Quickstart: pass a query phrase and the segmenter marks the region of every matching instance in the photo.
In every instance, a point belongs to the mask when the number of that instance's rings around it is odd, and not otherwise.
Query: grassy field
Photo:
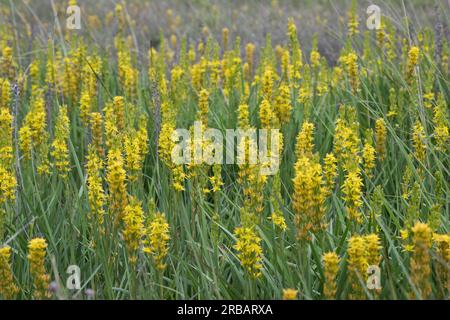
[[[449,53],[449,3],[444,1],[392,1],[380,3],[382,17],[378,30],[366,28],[368,2],[334,1],[109,1],[89,2],[79,0],[81,30],[68,29],[66,9],[78,1],[0,1],[0,299],[449,299],[450,291]],[[272,175],[262,174],[267,162],[235,164],[174,163],[171,153],[176,142],[170,138],[175,129],[193,129],[194,122],[201,121],[204,129],[278,129],[283,148],[277,154],[279,169]],[[73,274],[69,266],[79,266],[80,287],[66,287]],[[205,139],[190,141],[206,153],[212,142]]]

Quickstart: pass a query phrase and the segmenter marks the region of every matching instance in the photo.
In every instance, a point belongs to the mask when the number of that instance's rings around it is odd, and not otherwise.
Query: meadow
[[[450,232],[449,29],[450,2],[404,1],[380,2],[381,16],[376,28],[366,26],[368,2],[360,1],[131,1],[0,1],[0,299],[324,299],[450,299]],[[174,163],[175,129],[193,130],[195,122],[201,122],[203,130],[253,129],[277,130],[281,148],[269,150],[278,168],[272,175],[264,174],[268,161],[233,163]],[[202,154],[211,151],[211,142],[202,134],[192,136],[191,146]],[[248,155],[255,146],[245,139],[234,142]],[[69,6],[80,8],[80,28],[76,28],[76,11],[66,12]]]

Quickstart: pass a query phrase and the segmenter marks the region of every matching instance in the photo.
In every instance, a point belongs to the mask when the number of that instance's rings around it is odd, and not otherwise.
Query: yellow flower
[[[261,127],[265,129],[267,129],[271,128],[271,125],[273,121],[274,115],[269,101],[265,99],[264,98],[260,105],[260,109],[259,113],[260,115]]]
[[[336,283],[336,279],[339,269],[339,265],[340,259],[338,255],[334,252],[327,252],[322,257],[323,261],[324,271],[324,287],[323,292],[325,298],[330,300],[336,298],[336,294],[337,288]]]
[[[278,121],[280,125],[287,124],[289,123],[291,114],[292,107],[291,102],[291,96],[290,87],[286,84],[284,83],[280,85],[279,89],[278,94],[275,100],[275,106],[274,104],[275,111],[278,117]]]
[[[425,133],[424,128],[420,122],[418,121],[417,120],[413,127],[412,142],[412,143],[414,150],[414,154],[418,161],[423,162],[424,162],[426,155],[426,151],[427,147],[425,141]]]
[[[122,154],[120,149],[116,148],[109,151],[108,155],[107,172],[106,180],[107,180],[109,189],[110,207],[111,212],[114,214],[115,222],[118,223],[120,222],[123,216],[125,209],[127,201],[126,180],[126,172],[124,168],[124,163]]]
[[[50,298],[50,294],[48,290],[50,277],[46,272],[45,265],[45,261],[47,244],[45,239],[41,238],[35,238],[30,240],[28,244],[28,259],[30,266],[30,271],[33,277],[34,290],[33,295],[35,299],[43,299]]]
[[[58,173],[63,179],[67,177],[67,173],[70,171],[70,167],[68,149],[68,144],[70,125],[66,106],[61,106],[59,112],[56,122],[55,133],[55,138],[52,144],[52,148],[51,155],[54,159],[54,163]]]
[[[162,271],[166,268],[166,264],[164,262],[169,250],[169,244],[170,238],[169,229],[169,225],[164,214],[157,212],[151,221],[146,230],[146,238],[143,251],[148,254],[152,256],[155,265],[158,270]]]
[[[406,69],[406,78],[410,84],[412,82],[415,68],[417,66],[419,58],[420,50],[417,46],[412,46],[414,47],[411,47],[408,53],[408,59]]]
[[[410,265],[410,276],[415,288],[420,293],[420,298],[425,299],[429,298],[431,291],[431,278],[430,251],[432,243],[432,230],[428,225],[420,222],[418,222],[411,228],[414,247]],[[416,296],[414,292],[411,292],[411,297],[413,300]]]
[[[327,192],[327,195],[331,194],[333,190],[336,178],[338,173],[337,168],[337,160],[333,153],[327,153],[324,159],[324,172],[325,184]]]
[[[362,156],[364,164],[364,169],[368,177],[371,178],[372,176],[372,170],[375,166],[375,149],[372,145],[371,143],[365,143],[364,148],[363,146]]]
[[[91,211],[91,215],[89,217],[91,221],[96,221],[98,228],[102,228],[103,221],[103,217],[105,213],[104,207],[106,199],[101,176],[100,172],[103,167],[103,163],[96,151],[95,147],[91,145],[89,148],[89,153],[87,159],[87,182],[89,202]]]
[[[9,200],[14,200],[15,198],[15,194],[17,183],[16,179],[13,173],[9,170],[3,167],[3,165],[0,165],[0,206],[4,203]]]
[[[12,164],[13,154],[13,143],[12,139],[13,129],[12,125],[13,123],[13,118],[10,113],[8,108],[0,108],[0,164],[5,165],[3,166],[8,167]]]
[[[136,265],[137,261],[138,250],[144,233],[144,214],[140,204],[135,198],[131,198],[128,205],[125,208],[123,219],[124,224],[123,235],[125,242],[128,254],[128,258],[131,265]]]
[[[367,275],[367,270],[368,264],[366,254],[366,242],[364,237],[358,236],[352,236],[348,241],[348,247],[347,251],[348,255],[348,265],[350,281],[352,287],[352,291],[350,295],[352,299],[364,299],[364,291],[362,286],[364,286],[366,281]]]
[[[261,238],[257,235],[252,227],[239,227],[235,229],[235,234],[237,241],[233,248],[238,251],[237,255],[239,259],[241,264],[248,274],[253,278],[257,278],[261,275],[262,263],[262,258],[263,252],[260,244]]]
[[[386,143],[387,131],[385,122],[382,118],[378,118],[376,121],[375,125],[375,129],[376,151],[377,155],[378,153],[378,158],[382,161],[385,159],[386,155]]]
[[[18,287],[14,284],[14,280],[10,264],[11,250],[10,246],[5,246],[0,249],[0,296],[7,300],[14,298],[19,291]]]
[[[345,180],[342,186],[343,198],[345,202],[346,208],[350,219],[355,221],[359,223],[361,222],[361,214],[360,209],[363,203],[362,198],[362,188],[363,184],[358,168],[347,173]]]
[[[295,221],[297,229],[297,239],[310,239],[310,233],[316,233],[325,228],[324,220],[325,214],[324,202],[325,198],[325,189],[321,186],[323,185],[321,164],[304,156],[299,158],[295,166],[296,173],[293,182],[294,186],[293,207],[295,214]]]
[[[298,290],[287,288],[288,289],[283,289],[283,300],[296,300],[298,296]]]
[[[314,143],[314,125],[306,120],[302,125],[302,127],[296,139],[296,154],[297,160],[304,156],[311,158],[313,153]]]

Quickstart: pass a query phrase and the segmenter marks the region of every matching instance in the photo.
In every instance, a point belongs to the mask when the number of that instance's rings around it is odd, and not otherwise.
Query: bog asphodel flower
[[[106,196],[104,191],[102,178],[101,175],[101,171],[103,167],[103,162],[99,156],[95,147],[91,145],[89,148],[89,153],[87,159],[87,182],[89,202],[91,211],[89,217],[91,221],[95,221],[97,225],[100,229],[102,228],[103,220],[105,212],[104,208],[106,200]]]
[[[415,156],[418,161],[422,162],[425,160],[427,147],[425,141],[425,132],[424,128],[420,122],[421,121],[416,121],[416,122],[413,127],[412,139],[412,143],[414,151]]]
[[[52,146],[51,156],[52,156],[54,160],[54,164],[58,173],[63,179],[67,178],[67,174],[70,170],[69,153],[68,148],[68,144],[70,125],[69,119],[67,113],[67,106],[61,106],[59,112],[56,122],[55,131],[55,137]]]
[[[124,162],[122,154],[119,148],[115,148],[110,150],[108,154],[107,173],[106,179],[108,183],[109,191],[110,211],[113,213],[116,223],[120,222],[123,216],[125,209],[127,201],[126,178],[126,172],[124,168]]]
[[[323,293],[325,298],[331,300],[336,298],[337,285],[336,284],[336,278],[339,271],[339,265],[340,259],[338,255],[334,252],[327,252],[322,256],[323,261],[324,275],[324,284]]]
[[[302,125],[302,127],[296,139],[296,149],[295,151],[297,159],[298,159],[304,156],[311,158],[313,153],[314,143],[314,124],[310,122],[306,121]]]
[[[348,267],[350,274],[349,274],[352,291],[349,296],[353,299],[362,299],[365,297],[364,294],[363,285],[365,285],[367,275],[367,271],[368,265],[366,253],[366,242],[363,236],[352,236],[348,241],[348,247],[347,251],[348,255]]]
[[[382,161],[385,159],[386,155],[386,147],[387,131],[385,122],[382,118],[378,118],[375,123],[375,133],[376,151],[379,160]]]
[[[142,209],[141,204],[135,198],[131,198],[128,205],[126,206],[123,218],[124,226],[123,233],[123,237],[125,241],[126,246],[128,255],[128,259],[131,265],[136,265],[137,261],[138,252],[144,232],[144,213]]]
[[[150,222],[146,230],[146,238],[144,243],[144,247],[143,251],[148,254],[152,256],[155,266],[158,270],[163,271],[166,267],[165,260],[169,250],[170,233],[169,232],[169,225],[165,216],[164,213],[157,212]]]
[[[410,84],[414,78],[414,72],[419,60],[420,50],[417,46],[412,46],[414,47],[411,47],[408,53],[408,59],[406,69],[406,78]]]
[[[349,215],[350,220],[353,220],[359,223],[361,222],[361,214],[360,209],[363,203],[362,198],[362,188],[363,184],[358,167],[348,172],[345,178],[344,182],[342,186],[343,197],[347,211]]]
[[[261,239],[256,233],[253,227],[247,227],[243,226],[235,229],[234,233],[237,241],[234,247],[238,252],[237,256],[241,264],[248,274],[253,278],[257,278],[261,275],[263,251],[260,243]]]
[[[295,222],[297,229],[297,238],[301,240],[310,239],[311,237],[310,233],[315,233],[321,230],[325,227],[324,219],[325,213],[324,203],[326,192],[323,186],[322,171],[321,166],[316,160],[307,158],[306,156],[302,156],[297,162],[295,166],[296,170],[295,178],[293,180],[294,188],[293,203],[293,207],[295,214]]]
[[[410,264],[410,273],[411,279],[416,289],[420,295],[420,298],[424,299],[428,299],[431,293],[431,282],[430,278],[431,274],[430,255],[430,251],[432,244],[432,230],[426,223],[416,222],[416,224],[411,228],[413,241],[413,252]],[[414,291],[410,293],[413,300],[416,296]]]
[[[11,249],[8,245],[0,248],[0,296],[7,300],[14,298],[19,291],[19,290],[15,284],[11,267],[10,263],[11,253]]]
[[[41,238],[35,238],[30,240],[28,244],[28,259],[30,266],[30,271],[32,275],[34,287],[33,296],[36,300],[45,299],[50,297],[49,288],[49,282],[50,278],[46,271],[45,266],[45,261],[47,244],[45,239]]]

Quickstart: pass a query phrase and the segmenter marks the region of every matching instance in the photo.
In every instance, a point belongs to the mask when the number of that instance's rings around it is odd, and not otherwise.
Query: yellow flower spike
[[[411,228],[414,247],[410,264],[410,274],[412,282],[420,295],[420,299],[428,299],[431,294],[431,278],[430,251],[432,243],[432,229],[425,223],[418,222]],[[412,299],[417,298],[414,291],[410,293]]]
[[[237,255],[240,262],[243,267],[249,275],[249,276],[253,278],[257,278],[261,276],[262,262],[263,252],[260,243],[261,239],[256,233],[252,227],[237,227],[234,233],[236,237],[237,241],[233,248],[239,253]]]
[[[296,139],[296,149],[295,151],[297,159],[302,158],[300,157],[305,156],[311,158],[313,154],[314,143],[314,128],[315,130],[314,124],[306,121],[302,125],[302,127]]]
[[[376,152],[380,161],[383,161],[386,157],[386,146],[387,132],[386,125],[385,121],[381,118],[376,119],[375,128],[375,134],[376,148]]]
[[[108,156],[107,170],[107,174],[106,179],[108,184],[109,190],[110,210],[113,216],[117,225],[122,219],[125,209],[127,201],[126,180],[126,172],[124,168],[124,162],[122,154],[120,149],[116,148],[109,151]]]
[[[19,290],[15,284],[10,263],[11,253],[11,249],[9,246],[5,246],[0,249],[0,296],[7,300],[14,299]]]
[[[336,284],[336,278],[339,271],[339,265],[340,259],[338,255],[334,252],[326,252],[322,257],[323,261],[324,275],[324,287],[323,292],[325,299],[331,300],[336,298],[337,285]]]
[[[347,173],[345,180],[342,186],[343,198],[350,220],[353,220],[359,223],[361,222],[361,214],[360,209],[363,203],[362,198],[362,190],[363,184],[361,176],[358,168]]]
[[[30,240],[28,244],[28,259],[30,266],[30,271],[32,275],[34,288],[33,297],[38,300],[50,298],[49,285],[50,276],[47,273],[45,267],[45,261],[47,244],[45,239],[41,238],[35,238]]]
[[[352,289],[350,296],[353,299],[363,299],[365,298],[363,287],[365,284],[367,276],[367,270],[368,264],[366,254],[366,242],[364,237],[358,236],[352,236],[348,241],[348,247],[347,251],[348,255],[348,265],[350,281]]]
[[[317,233],[325,228],[324,220],[325,216],[325,211],[324,204],[326,191],[323,185],[321,164],[304,156],[299,158],[295,166],[296,170],[295,178],[293,180],[294,188],[293,203],[293,207],[295,214],[295,222],[297,229],[297,238],[300,240],[306,240],[311,239],[311,233]]]
[[[281,84],[279,88],[277,97],[275,99],[275,111],[278,117],[278,122],[281,124],[279,125],[288,124],[290,121],[292,107],[291,102],[291,95],[290,88],[287,84],[283,83],[284,84]]]
[[[327,153],[324,159],[324,169],[323,167],[324,172],[325,184],[327,191],[327,195],[329,195],[332,193],[338,173],[337,168],[337,160],[333,153]]]
[[[166,267],[164,261],[168,253],[169,249],[170,234],[169,233],[169,225],[164,214],[157,212],[153,218],[150,222],[146,230],[146,238],[143,251],[148,254],[152,256],[154,262],[156,267],[159,271],[163,271]]]
[[[260,105],[260,109],[259,113],[260,115],[261,127],[267,129],[271,128],[272,121],[274,116],[270,103],[268,100],[264,99],[261,103]]]
[[[101,171],[103,167],[103,163],[101,159],[97,153],[95,148],[92,144],[89,148],[86,167],[87,169],[87,182],[89,202],[91,211],[89,216],[88,216],[91,221],[95,222],[97,227],[102,231],[103,220],[105,212],[104,208],[106,200],[106,196],[103,187],[103,182],[101,176]]]
[[[129,201],[129,204],[125,208],[123,219],[124,225],[123,236],[128,254],[128,258],[131,265],[135,266],[137,262],[138,252],[144,232],[144,213],[142,209],[141,205],[139,201],[132,197]]]
[[[420,53],[420,49],[416,46],[412,46],[414,47],[411,47],[408,53],[408,59],[406,69],[406,78],[410,84],[411,83],[413,82],[415,69],[418,64],[419,57]]]
[[[67,174],[70,170],[69,153],[68,148],[68,144],[70,125],[69,119],[67,113],[67,106],[61,106],[59,112],[58,116],[56,120],[55,133],[55,137],[52,146],[51,156],[53,157],[55,166],[59,176],[64,179],[67,178]]]
[[[412,143],[414,151],[414,154],[417,160],[423,163],[426,157],[426,153],[427,147],[425,141],[425,132],[424,128],[420,122],[421,121],[416,121],[416,122],[413,127],[412,139]]]

